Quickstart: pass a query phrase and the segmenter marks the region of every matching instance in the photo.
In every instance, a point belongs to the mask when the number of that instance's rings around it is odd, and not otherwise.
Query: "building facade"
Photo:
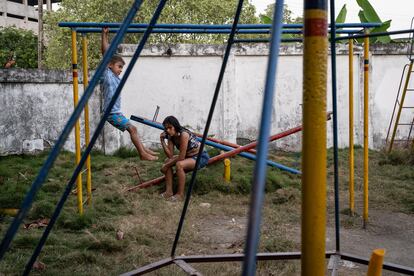
[[[39,18],[38,13],[38,0],[0,0],[0,27],[4,27],[13,26],[23,29],[30,30],[37,34],[38,32],[38,22]],[[44,0],[44,3],[47,10],[52,10],[52,3],[59,2],[61,1]]]

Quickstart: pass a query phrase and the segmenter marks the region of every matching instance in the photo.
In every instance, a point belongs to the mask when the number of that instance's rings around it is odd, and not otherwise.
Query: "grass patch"
[[[383,152],[380,153],[379,160],[379,165],[386,165],[388,164],[396,166],[405,165],[414,165],[414,151],[398,149],[395,149],[389,153]]]
[[[160,199],[159,193],[165,189],[163,185],[133,192],[125,192],[126,188],[137,185],[139,181],[136,169],[144,181],[161,176],[160,169],[164,154],[156,162],[140,161],[134,149],[122,148],[110,157],[95,151],[91,154],[93,191],[92,206],[84,205],[84,216],[78,216],[76,195],[70,195],[53,230],[40,256],[40,261],[44,262],[47,268],[42,274],[53,275],[68,271],[72,274],[83,275],[119,274],[169,256],[182,208],[182,203],[171,203]],[[192,198],[179,244],[178,255],[218,254],[239,252],[243,250],[246,218],[253,179],[254,162],[240,157],[233,157],[231,165],[231,181],[227,183],[223,178],[224,167],[222,161],[198,171]],[[265,185],[266,196],[263,211],[262,236],[259,249],[266,252],[300,250],[299,241],[290,238],[300,221],[301,177],[269,167]],[[381,152],[370,151],[370,200],[371,208],[385,208],[414,214],[414,175],[411,161],[407,155],[386,156]],[[48,153],[32,156],[16,156],[0,157],[0,208],[18,208],[44,161]],[[25,223],[42,218],[49,218],[62,194],[74,168],[75,155],[64,151],[57,159],[46,180],[37,195]],[[21,229],[15,238],[9,251],[0,264],[0,274],[20,274],[39,239],[43,229]],[[297,274],[300,266],[298,262],[262,262],[258,264],[258,273],[263,275],[280,274]],[[194,265],[207,275],[240,275],[240,265],[236,263],[216,264],[203,264]],[[300,153],[271,152],[269,158],[284,165],[300,170]],[[347,194],[348,160],[348,150],[339,151],[341,193]],[[362,192],[359,184],[363,176],[362,167],[363,149],[355,147],[356,196],[360,196]],[[0,217],[0,236],[3,236],[12,221],[11,217]],[[328,196],[332,188],[332,150],[328,154],[328,170],[331,174],[328,180]],[[341,219],[344,227],[351,228],[358,224],[356,217],[346,217]],[[182,271],[172,266],[159,271],[160,275],[175,275]],[[211,157],[218,154],[218,150],[207,148]],[[124,233],[124,238],[118,241],[116,234],[119,230]],[[342,213],[345,217],[348,211],[345,206]],[[188,174],[186,188],[191,178]],[[82,180],[85,186],[85,175]]]
[[[137,157],[138,155],[136,149],[134,148],[120,147],[119,149],[114,152],[113,156],[115,156],[121,158],[128,158]]]

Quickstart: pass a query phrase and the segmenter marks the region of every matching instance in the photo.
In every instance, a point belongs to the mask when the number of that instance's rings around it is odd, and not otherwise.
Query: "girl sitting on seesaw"
[[[167,157],[160,171],[165,174],[166,182],[166,191],[160,195],[165,199],[171,201],[184,200],[185,172],[188,171],[193,170],[195,167],[197,157],[200,147],[200,143],[197,139],[195,134],[194,134],[186,128],[182,127],[177,119],[173,116],[169,116],[164,119],[163,124],[165,130],[160,136],[161,144]],[[208,164],[209,156],[207,152],[203,151],[199,164],[199,168],[205,167]],[[178,180],[178,187],[176,195],[173,192],[173,166],[175,166]],[[179,154],[174,156],[174,146],[179,150]],[[167,144],[165,141],[167,138]]]

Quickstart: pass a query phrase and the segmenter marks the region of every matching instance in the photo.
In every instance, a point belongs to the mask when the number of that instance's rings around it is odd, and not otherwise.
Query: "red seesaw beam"
[[[234,148],[238,148],[243,146],[236,144],[223,140],[220,140],[212,137],[207,137],[207,139],[213,142],[224,145],[229,146]],[[255,151],[252,147],[251,149],[245,150],[244,151],[254,154],[256,154],[256,149]],[[196,133],[196,134],[198,137],[202,137],[202,134],[200,134]]]
[[[242,151],[246,151],[253,148],[257,146],[257,140],[244,146],[241,146],[225,153],[215,156],[209,159],[208,165],[215,163],[223,159],[236,155]],[[127,189],[126,191],[131,191],[145,188],[162,183],[166,176],[162,176],[145,182]],[[302,125],[269,137],[269,141],[274,141],[298,132],[302,130]],[[327,115],[327,120],[331,120],[331,111]]]

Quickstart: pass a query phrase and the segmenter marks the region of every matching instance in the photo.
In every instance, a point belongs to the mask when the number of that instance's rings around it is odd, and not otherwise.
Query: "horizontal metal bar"
[[[171,33],[192,34],[229,34],[231,31],[231,29],[175,29],[157,28],[153,29],[152,33]],[[270,34],[270,30],[266,29],[238,29],[235,33],[242,34]],[[103,29],[99,28],[77,28],[75,32],[82,33],[101,33]],[[301,34],[302,30],[287,29],[283,31],[284,33],[297,34]],[[138,29],[130,28],[127,33],[144,33],[146,29]],[[110,33],[115,33],[119,30],[111,27],[109,30]]]
[[[202,274],[195,269],[184,261],[182,260],[174,260],[174,263],[182,269],[189,275],[194,276],[202,276]]]
[[[372,37],[377,37],[391,35],[401,34],[410,33],[414,33],[414,29],[408,29],[404,30],[394,31],[387,32],[383,32],[364,34],[352,35],[348,36],[338,37],[335,38],[336,41],[343,40],[355,39],[359,38]]]
[[[371,22],[367,23],[337,23],[335,24],[336,28],[371,28],[378,27],[382,25],[382,22]],[[331,26],[330,23],[329,26]]]
[[[414,268],[391,263],[387,262],[384,262],[382,267],[386,270],[404,274],[409,275],[414,275]],[[370,264],[369,263],[369,259],[360,257],[358,256],[345,253],[340,253],[341,259],[350,261],[366,265]]]
[[[231,29],[233,25],[229,24],[166,24],[156,24],[154,28],[184,29]],[[121,23],[115,23],[105,22],[101,23],[95,22],[61,22],[57,25],[60,27],[77,28],[79,27],[98,28],[108,27],[117,28],[121,27]],[[377,27],[382,25],[382,23],[370,22],[372,23],[339,23],[335,24],[336,28],[368,28]],[[238,24],[237,27],[239,29],[270,29],[272,24]],[[283,24],[281,28],[303,28],[303,24]],[[129,25],[134,28],[147,28],[149,24],[137,23]]]
[[[269,43],[270,40],[265,38],[266,39],[236,39],[232,42],[235,43]],[[303,39],[301,38],[288,38],[284,39],[281,39],[281,42],[303,42]]]
[[[244,257],[244,254],[223,254],[219,255],[204,255],[182,256],[178,256],[174,258],[167,258],[147,265],[132,271],[121,274],[121,276],[140,275],[157,269],[168,265],[174,263],[181,261],[188,263],[197,263],[220,262],[236,262],[243,261]],[[274,252],[270,253],[258,253],[256,257],[258,261],[277,260],[297,260],[301,259],[301,252]],[[325,254],[325,258],[329,259],[332,255],[336,255],[337,253],[333,251],[326,251]]]
[[[174,258],[167,258],[123,274],[120,276],[140,275],[152,271],[170,264],[179,262],[180,260],[189,263],[225,262],[230,262],[243,261],[244,257],[244,254],[224,254],[220,255],[207,255],[179,256]],[[301,252],[275,252],[271,253],[259,253],[256,255],[257,261],[276,260],[297,260],[301,259]],[[365,265],[369,265],[369,259],[346,253],[337,253],[333,251],[327,251],[325,254],[325,258],[329,258],[333,255],[340,255],[342,260],[346,260]],[[383,262],[383,269],[408,275],[414,275],[414,268],[387,262]]]
[[[177,29],[159,28],[155,28],[151,33],[172,33],[191,34],[195,33],[204,34],[229,34],[231,31],[231,29],[214,29],[210,28],[202,29]],[[236,32],[238,34],[270,34],[270,29],[237,29]],[[103,28],[86,28],[82,27],[80,28],[76,28],[75,31],[82,34],[87,33],[101,33]],[[354,34],[362,32],[358,29],[345,30],[337,30],[337,34]],[[302,34],[302,29],[284,29],[281,33],[288,34]],[[142,28],[129,28],[127,32],[130,33],[144,33],[146,29]],[[118,28],[110,28],[109,31],[110,33],[114,33],[118,32]]]
[[[243,261],[245,255],[241,253],[239,254],[233,254],[211,255],[202,255],[196,256],[198,255],[188,256],[176,256],[175,260],[181,259],[189,263],[194,263],[217,262],[228,262]],[[275,252],[271,253],[257,253],[256,257],[258,261],[275,260],[297,260],[301,258],[301,252]],[[324,258],[329,258],[336,253],[332,251],[327,251]]]
[[[152,263],[134,270],[122,274],[119,276],[124,276],[141,275],[158,269],[165,266],[169,265],[173,263],[173,260],[170,256],[169,258],[163,259],[157,262]]]

